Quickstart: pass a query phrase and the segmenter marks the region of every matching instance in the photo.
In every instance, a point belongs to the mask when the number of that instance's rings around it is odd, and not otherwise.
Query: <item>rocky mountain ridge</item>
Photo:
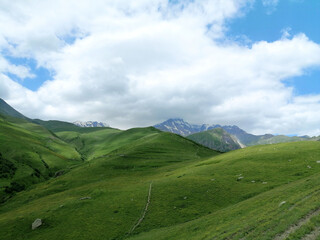
[[[81,127],[109,127],[109,125],[107,123],[95,121],[77,121],[72,123],[75,125]]]

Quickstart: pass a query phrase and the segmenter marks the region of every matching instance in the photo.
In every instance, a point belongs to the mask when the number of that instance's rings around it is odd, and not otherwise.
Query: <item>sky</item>
[[[77,120],[93,120],[107,122],[110,126],[123,129],[153,125],[169,118],[179,117],[191,123],[236,125],[251,133],[258,134],[270,133],[320,136],[320,0],[314,0],[111,0],[1,0],[0,5],[0,97],[26,116],[46,120],[55,119],[73,122]]]

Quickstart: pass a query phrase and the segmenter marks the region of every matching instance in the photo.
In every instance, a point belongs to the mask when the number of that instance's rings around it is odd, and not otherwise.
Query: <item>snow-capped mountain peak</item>
[[[77,121],[72,123],[80,127],[109,127],[109,125],[107,123],[94,121]]]

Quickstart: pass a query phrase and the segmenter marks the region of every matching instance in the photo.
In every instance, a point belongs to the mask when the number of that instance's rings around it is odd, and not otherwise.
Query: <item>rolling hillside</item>
[[[0,115],[0,152],[2,160],[0,163],[2,177],[0,177],[0,199],[2,200],[6,198],[5,192],[11,193],[23,189],[31,184],[43,181],[55,175],[56,172],[71,166],[81,163],[81,156],[74,148],[63,141],[46,129],[36,124],[31,123],[28,121],[7,116]]]
[[[167,178],[177,169],[186,167],[188,164],[217,155],[218,153],[179,136],[173,134],[161,132],[153,128],[135,129],[124,132],[127,138],[132,135],[132,141],[128,141],[115,150],[111,150],[107,156],[93,159],[58,178],[34,186],[26,191],[21,192],[5,204],[0,211],[0,226],[6,239],[27,237],[29,239],[37,239],[41,238],[52,239],[62,238],[67,239],[91,237],[105,239],[118,239],[124,237],[138,218],[145,203],[145,198],[150,182],[154,181],[155,186],[158,178]],[[47,224],[42,228],[45,232],[41,233],[30,230],[29,224],[24,225],[37,215],[42,215]],[[191,211],[179,221],[195,214]],[[161,214],[161,205],[154,205]],[[18,218],[16,214],[16,210],[21,211]],[[83,197],[90,197],[85,200],[79,200]],[[118,143],[123,142],[120,135]],[[107,230],[102,230],[107,225]],[[15,231],[13,228],[21,230]],[[180,178],[184,176],[175,176]],[[137,135],[145,135],[140,137]]]
[[[158,132],[138,139],[111,152],[106,156],[94,159],[58,178],[41,183],[26,191],[21,192],[0,208],[0,225],[6,239],[55,239],[59,238],[68,239],[146,239],[225,239],[238,239],[246,235],[246,239],[272,239],[286,230],[293,224],[300,221],[319,208],[319,182],[320,164],[316,162],[320,157],[320,142],[302,142],[250,147],[219,155],[176,135]],[[290,234],[306,234],[310,230],[305,224],[318,226],[318,222],[314,220],[300,226],[301,233],[294,231]],[[37,218],[42,218],[45,224],[33,232],[29,225]],[[149,196],[150,201],[145,216],[143,213]],[[311,217],[318,218],[318,212]]]
[[[1,239],[40,239],[161,239],[244,239],[248,240],[265,239],[283,240],[288,239],[320,239],[320,141],[306,141],[252,146],[222,154],[176,134],[159,131],[152,127],[131,129],[124,131],[111,128],[82,128],[58,121],[40,121],[36,124],[24,119],[0,115],[0,185],[1,189],[0,218]],[[221,140],[221,136],[229,136],[221,129],[209,130],[211,141]],[[30,225],[38,218],[42,220],[42,225],[33,231]]]
[[[192,134],[186,137],[200,144],[208,147],[215,150],[223,152],[226,152],[237,149],[240,149],[241,147],[237,138],[231,135],[221,128],[216,128],[210,130],[193,134]]]

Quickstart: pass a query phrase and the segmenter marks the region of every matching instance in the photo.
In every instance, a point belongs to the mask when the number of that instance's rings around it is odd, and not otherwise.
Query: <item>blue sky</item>
[[[278,40],[282,36],[284,31],[287,31],[291,36],[300,33],[304,33],[310,39],[315,42],[320,43],[320,27],[316,26],[320,23],[320,0],[280,0],[274,5],[264,5],[262,1],[255,1],[251,9],[248,9],[244,17],[232,19],[227,25],[229,29],[228,33],[229,37],[234,38],[244,35],[253,42],[260,41],[266,41],[270,42]],[[295,77],[287,79],[284,83],[295,88],[295,94],[299,95],[320,93],[320,68],[314,68],[312,69],[308,69],[303,76]]]
[[[58,119],[67,121],[90,120],[107,122],[112,127],[125,128],[152,125],[173,117],[180,117],[191,123],[203,124],[237,125],[247,131],[256,134],[268,133],[308,135],[320,135],[320,88],[319,84],[320,74],[320,0],[134,0],[95,0],[94,4],[89,0],[75,0],[61,1],[43,0],[38,2],[30,0],[20,1],[0,1],[0,96],[29,118]]]
[[[15,81],[25,87],[33,91],[36,91],[44,82],[48,80],[52,80],[52,78],[54,74],[47,69],[47,68],[40,66],[37,65],[37,61],[35,59],[29,58],[15,58],[11,56],[6,56],[6,59],[13,64],[27,67],[33,75],[32,77],[28,77],[23,79],[16,75],[11,73],[7,73],[8,76]]]

